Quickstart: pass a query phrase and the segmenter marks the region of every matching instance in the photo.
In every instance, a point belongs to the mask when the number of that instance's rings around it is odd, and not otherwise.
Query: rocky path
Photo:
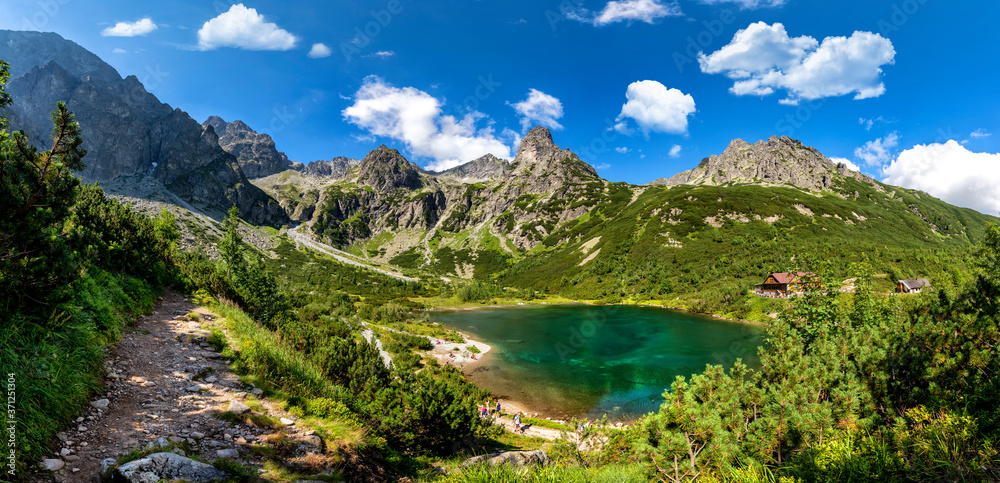
[[[270,401],[256,398],[263,391],[241,383],[228,367],[228,362],[206,342],[214,318],[206,309],[196,306],[177,293],[166,291],[152,314],[141,319],[137,326],[126,331],[121,342],[113,348],[105,361],[108,376],[105,394],[93,401],[87,413],[59,435],[60,452],[44,462],[53,472],[40,472],[33,481],[96,482],[104,461],[151,445],[197,457],[203,461],[227,458],[255,466],[260,464],[251,449],[254,444],[266,445],[270,437],[292,438],[314,446],[314,453],[323,454],[322,441],[311,433],[295,426],[294,417],[277,409]],[[276,427],[256,427],[239,420],[228,422],[217,417],[218,412],[226,411],[267,414],[272,418],[282,418]]]

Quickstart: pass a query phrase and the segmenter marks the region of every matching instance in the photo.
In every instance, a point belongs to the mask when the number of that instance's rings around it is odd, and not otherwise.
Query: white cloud
[[[949,203],[974,209],[984,213],[996,215],[1000,212],[1000,192],[997,188],[1000,184],[1000,154],[971,152],[953,139],[943,144],[918,145],[901,153],[896,160],[882,170],[885,182],[891,184],[924,191]]]
[[[438,171],[451,168],[490,153],[501,158],[510,158],[510,148],[495,136],[492,127],[476,128],[477,122],[486,116],[478,112],[472,112],[459,119],[450,115],[443,115],[441,102],[424,91],[411,87],[396,88],[377,76],[368,76],[354,97],[354,103],[341,112],[346,120],[373,135],[388,137],[401,142],[415,155],[433,159],[426,169]],[[505,129],[503,136],[510,135]]]
[[[560,100],[539,90],[533,88],[529,90],[528,97],[524,100],[514,104],[508,103],[519,114],[521,125],[524,131],[536,125],[542,125],[556,130],[560,130],[564,127],[557,121],[563,116],[563,107]]]
[[[329,57],[333,51],[323,43],[314,43],[311,48],[308,54],[307,54],[309,58],[315,59]]]
[[[836,157],[832,157],[834,158],[829,158],[832,163],[839,164],[845,164],[847,168],[853,171],[860,172],[861,168],[856,164],[850,160],[846,158]]]
[[[658,81],[644,80],[632,83],[628,86],[626,94],[627,102],[623,105],[622,110],[616,119],[614,129],[623,134],[629,135],[634,131],[628,125],[627,119],[632,119],[647,138],[650,132],[655,132],[679,134],[686,134],[688,126],[688,116],[695,112],[695,102],[692,96],[674,88],[669,89]]]
[[[159,28],[149,17],[133,22],[117,22],[114,26],[106,28],[101,32],[101,36],[124,37],[132,37],[145,35]]]
[[[969,134],[971,138],[983,138],[991,136],[993,134],[990,132],[988,132],[981,128]]]
[[[743,9],[753,9],[769,7],[778,7],[783,6],[786,2],[786,0],[701,0],[701,3],[712,5],[723,4],[735,4]]]
[[[597,170],[605,170],[611,168],[612,165],[611,165],[607,163],[602,163],[597,165],[593,167]]]
[[[676,145],[673,145],[669,152],[669,156],[672,158],[679,158],[682,150],[682,146],[678,145],[674,144]]]
[[[574,11],[567,12],[567,17],[574,20],[599,26],[625,21],[630,23],[634,21],[639,21],[652,24],[660,18],[672,16],[684,16],[677,1],[665,3],[660,0],[615,0],[607,3],[601,12],[594,13],[582,8]]]
[[[298,40],[294,35],[278,27],[275,23],[267,22],[263,15],[258,14],[256,9],[246,7],[242,4],[232,5],[229,10],[206,22],[198,32],[199,46],[200,50],[210,50],[222,47],[242,48],[248,50],[273,50],[286,51],[294,48]]]
[[[386,58],[391,57],[395,55],[395,51],[378,51],[365,57],[373,57]]]
[[[713,74],[721,73],[735,81],[729,92],[738,95],[768,96],[780,89],[786,91],[787,97],[780,101],[784,104],[798,104],[800,100],[808,100],[854,94],[856,100],[877,97],[885,92],[881,66],[894,64],[895,51],[891,41],[878,34],[856,31],[849,37],[827,37],[821,42],[809,36],[790,37],[781,23],[768,24],[757,22],[737,32],[730,43],[714,53],[698,55],[702,72]]]
[[[117,48],[116,48],[112,50],[113,55],[114,54],[127,54],[127,52],[125,49]]]
[[[893,156],[892,151],[898,145],[899,137],[897,132],[892,132],[883,138],[879,138],[873,141],[870,141],[855,150],[855,156],[859,159],[863,160],[867,165],[874,166],[883,165],[891,160]]]
[[[626,154],[631,151],[630,150],[628,147],[618,147],[614,148],[615,151],[621,154]]]
[[[887,120],[882,116],[879,116],[874,118],[859,118],[859,124],[865,127],[866,131],[870,131],[876,123],[892,123]]]

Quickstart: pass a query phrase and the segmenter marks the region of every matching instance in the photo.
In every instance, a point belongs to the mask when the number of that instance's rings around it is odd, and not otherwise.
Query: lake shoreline
[[[541,306],[566,306],[577,305],[600,306],[626,306],[649,307],[673,310],[690,314],[704,316],[726,321],[758,326],[768,326],[768,323],[725,317],[719,314],[698,312],[679,307],[647,302],[622,302],[609,304],[591,301],[568,300],[550,303],[530,301],[507,304],[477,305],[433,306],[420,310],[424,312],[469,311],[488,309],[496,309],[516,307]]]

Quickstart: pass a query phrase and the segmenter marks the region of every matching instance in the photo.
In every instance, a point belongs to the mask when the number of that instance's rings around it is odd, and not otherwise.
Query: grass
[[[645,468],[641,465],[607,466],[592,468],[587,468],[576,466],[562,466],[525,469],[516,469],[506,465],[492,467],[487,465],[477,465],[463,470],[442,480],[451,483],[522,483],[574,483],[578,482],[613,483],[645,482],[649,481]]]
[[[19,314],[3,322],[4,330],[0,332],[0,368],[6,381],[12,373],[15,384],[11,391],[16,398],[15,411],[18,472],[25,472],[28,462],[36,462],[51,453],[50,442],[55,441],[55,435],[85,409],[91,397],[100,391],[101,361],[106,346],[119,340],[122,331],[132,324],[138,315],[151,311],[157,293],[154,288],[136,279],[109,273],[94,267],[73,285],[74,294],[70,302],[55,308],[48,317],[32,318]],[[0,419],[4,428],[8,427],[8,411],[3,411]]]

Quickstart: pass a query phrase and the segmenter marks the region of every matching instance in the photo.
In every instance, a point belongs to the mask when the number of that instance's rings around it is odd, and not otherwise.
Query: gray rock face
[[[317,160],[303,167],[300,171],[305,175],[316,177],[328,177],[341,178],[351,169],[359,165],[361,161],[356,159],[339,156],[329,160]]]
[[[205,483],[228,477],[228,473],[219,470],[210,465],[171,453],[156,453],[143,458],[126,463],[118,467],[114,472],[114,480],[132,483],[154,483],[161,480],[184,480],[194,482]]]
[[[7,109],[12,128],[25,131],[31,141],[43,149],[49,148],[52,127],[50,114],[58,101],[65,101],[81,126],[86,167],[79,174],[87,181],[108,181],[121,177],[149,176],[161,182],[174,193],[188,200],[203,203],[223,211],[236,204],[246,220],[261,224],[280,224],[288,221],[278,203],[248,182],[236,159],[221,148],[214,130],[205,129],[184,112],[162,103],[133,75],[123,79],[114,69],[80,46],[55,34],[32,32],[0,31],[0,58],[16,63],[7,89],[15,103]]]
[[[370,152],[361,162],[358,177],[358,183],[370,186],[378,192],[387,192],[402,188],[414,190],[420,189],[423,185],[420,177],[421,169],[415,164],[409,161],[396,150],[382,145]]]
[[[509,172],[510,164],[507,160],[501,159],[491,154],[487,154],[477,159],[451,169],[442,172],[434,173],[434,175],[440,178],[451,178],[463,183],[474,183],[505,178]]]
[[[237,158],[241,168],[248,178],[257,178],[264,177],[290,169],[302,170],[302,164],[290,161],[284,152],[278,151],[271,136],[257,132],[240,120],[229,123],[217,116],[210,116],[201,126],[211,126],[219,138],[219,144],[224,150]]]
[[[653,181],[651,185],[719,185],[730,183],[773,185],[789,185],[813,191],[828,190],[834,186],[837,177],[850,177],[869,184],[874,184],[874,179],[850,170],[844,164],[835,164],[813,148],[805,146],[799,141],[784,136],[780,137],[775,136],[766,141],[759,141],[752,145],[740,139],[734,140],[721,155],[706,158],[694,169],[680,173],[668,179],[663,178]]]
[[[463,463],[463,467],[468,467],[486,463],[490,466],[509,465],[515,468],[520,468],[530,466],[547,466],[552,464],[553,462],[543,450],[536,450],[532,451],[521,451],[501,452],[473,457]]]

